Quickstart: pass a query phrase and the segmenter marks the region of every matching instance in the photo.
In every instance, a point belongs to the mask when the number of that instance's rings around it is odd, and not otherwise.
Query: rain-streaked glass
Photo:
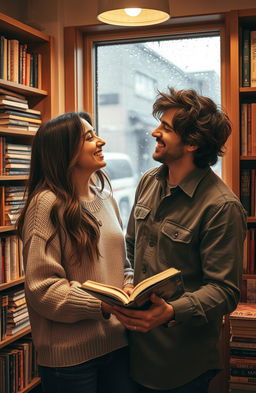
[[[150,132],[156,127],[157,122],[152,115],[152,106],[159,91],[166,91],[168,85],[177,89],[195,89],[198,93],[212,98],[217,104],[221,104],[220,73],[220,35],[203,36],[186,36],[164,39],[133,42],[96,43],[95,48],[95,75],[97,131],[99,135],[107,141],[104,150],[108,152],[107,159],[115,195],[125,222],[126,222],[133,201],[135,185],[143,173],[148,169],[159,164],[152,159],[155,141]],[[119,178],[123,161],[124,170],[127,174],[127,165],[131,167],[132,176]],[[221,159],[213,169],[221,176]],[[115,166],[118,174],[112,173]],[[122,189],[117,185],[122,181]]]

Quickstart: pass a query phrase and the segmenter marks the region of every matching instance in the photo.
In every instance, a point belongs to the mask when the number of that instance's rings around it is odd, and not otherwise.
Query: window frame
[[[180,37],[189,35],[198,36],[214,34],[218,33],[220,35],[221,59],[221,98],[223,107],[229,114],[229,105],[227,98],[228,84],[230,80],[228,73],[229,63],[229,53],[226,16],[225,14],[216,14],[194,17],[172,18],[169,23],[149,28],[134,28],[126,29],[114,26],[102,25],[81,27],[68,27],[64,29],[64,51],[65,73],[65,111],[73,111],[86,110],[95,118],[96,110],[95,106],[94,87],[95,80],[94,75],[95,58],[94,49],[95,42],[100,42],[135,41],[139,39],[147,39],[160,37],[172,37],[176,35]],[[228,150],[222,161],[222,176],[224,180],[232,186],[229,182],[231,178],[230,173],[230,169],[232,166],[231,158],[232,156],[229,152],[234,144],[231,137],[227,144]]]

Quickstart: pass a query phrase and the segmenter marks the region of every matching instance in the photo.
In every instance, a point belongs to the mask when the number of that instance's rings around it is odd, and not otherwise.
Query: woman
[[[48,393],[113,392],[135,392],[134,387],[128,376],[126,347],[127,341],[124,329],[114,316],[110,314],[111,308],[82,290],[79,284],[88,279],[123,287],[128,291],[133,279],[133,273],[128,262],[125,258],[125,248],[117,205],[109,192],[104,190],[106,177],[101,169],[106,165],[102,149],[105,143],[102,139],[95,135],[87,114],[69,113],[51,120],[40,127],[33,142],[27,202],[18,222],[18,233],[24,243],[25,288],[31,323],[33,340],[37,351],[39,370],[44,391]]]

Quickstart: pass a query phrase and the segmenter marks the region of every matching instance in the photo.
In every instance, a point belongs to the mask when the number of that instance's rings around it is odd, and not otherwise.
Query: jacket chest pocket
[[[161,232],[165,235],[171,240],[178,243],[188,244],[192,242],[192,236],[193,234],[191,230],[176,223],[171,221],[166,221],[162,227]]]

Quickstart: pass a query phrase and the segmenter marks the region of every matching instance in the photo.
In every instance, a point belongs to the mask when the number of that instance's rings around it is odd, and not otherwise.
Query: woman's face
[[[105,141],[97,136],[94,131],[93,127],[85,120],[81,118],[84,128],[81,143],[81,149],[78,156],[76,167],[82,170],[90,175],[96,171],[106,166],[106,162],[104,161],[104,157],[103,153],[102,148],[105,144]]]

